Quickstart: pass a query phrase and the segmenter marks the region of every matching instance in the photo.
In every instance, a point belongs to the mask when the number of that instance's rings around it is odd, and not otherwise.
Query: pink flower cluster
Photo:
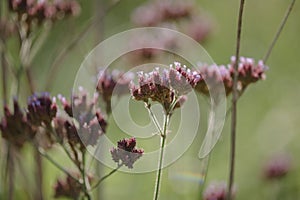
[[[183,96],[192,90],[191,84],[193,84],[199,78],[197,74],[191,75],[190,79],[182,75],[178,70],[186,66],[181,67],[181,63],[175,62],[175,69],[171,64],[169,69],[164,69],[161,74],[158,67],[151,72],[147,73],[139,72],[138,77],[138,86],[132,83],[130,87],[131,94],[134,99],[138,101],[143,101],[147,103],[151,100],[152,101],[160,103],[163,107],[166,112],[171,112],[174,108],[181,107],[178,104],[180,99],[184,99]]]
[[[10,0],[8,1],[10,9],[18,14],[21,19],[23,15],[27,17],[27,21],[37,20],[40,23],[44,21],[45,20],[55,20],[63,18],[64,16],[71,15],[77,15],[80,11],[80,5],[74,0],[41,0],[43,1],[37,0]]]

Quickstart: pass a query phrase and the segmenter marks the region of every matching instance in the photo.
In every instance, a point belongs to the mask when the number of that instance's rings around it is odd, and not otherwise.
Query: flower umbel
[[[172,112],[172,111],[180,98],[188,93],[192,90],[192,86],[198,81],[199,75],[192,72],[184,66],[177,62],[175,62],[173,66],[171,64],[169,69],[164,69],[161,74],[158,68],[149,73],[145,73],[141,72],[138,75],[138,86],[131,84],[131,94],[134,99],[138,101],[143,101],[148,104],[150,100],[161,104],[166,112]]]
[[[113,148],[111,151],[112,159],[119,165],[123,165],[123,164],[129,168],[133,168],[133,164],[143,155],[144,151],[143,149],[137,149],[136,146],[136,140],[135,138],[131,138],[129,139],[124,139],[119,141],[117,147],[118,148]],[[120,162],[121,160],[121,164]]]

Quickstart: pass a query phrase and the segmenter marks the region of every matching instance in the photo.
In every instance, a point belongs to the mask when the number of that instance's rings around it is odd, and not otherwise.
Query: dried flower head
[[[227,190],[227,186],[225,182],[213,182],[209,184],[209,185],[205,190],[203,194],[203,199],[206,200],[226,200]],[[232,197],[234,198],[236,191],[235,187],[234,189],[233,187],[232,193]]]
[[[97,91],[101,96],[106,105],[106,109],[108,115],[111,113],[111,99],[113,94],[118,95],[116,96],[121,96],[129,93],[128,87],[130,82],[132,79],[132,77],[130,73],[125,74],[117,70],[113,70],[110,74],[109,72],[105,70],[101,70],[98,75]]]
[[[268,180],[280,179],[281,178],[287,175],[288,173],[291,169],[291,160],[290,156],[282,154],[281,155],[277,155],[273,157],[267,161],[264,167],[264,177]]]
[[[15,99],[14,102],[14,111],[13,115],[6,105],[4,108],[4,116],[1,121],[0,128],[2,132],[2,137],[17,147],[21,148],[25,142],[34,137],[36,132],[27,120],[26,116],[23,111],[22,112],[20,108],[18,103]]]
[[[143,155],[144,151],[143,149],[137,149],[136,146],[136,140],[135,138],[131,138],[129,139],[124,139],[119,141],[117,147],[118,148],[113,148],[111,151],[112,159],[119,165],[123,165],[123,164],[129,168],[133,168],[133,164]],[[121,160],[121,164],[120,162]]]

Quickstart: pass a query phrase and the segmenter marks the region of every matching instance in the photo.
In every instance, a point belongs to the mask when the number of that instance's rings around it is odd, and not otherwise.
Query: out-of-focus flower
[[[161,1],[148,2],[135,9],[133,13],[131,18],[134,24],[138,25],[139,26],[154,26],[167,21],[172,20],[178,20],[184,18],[186,18],[192,15],[193,9],[193,4],[190,2],[179,0],[174,1],[168,0],[159,0]]]
[[[161,1],[157,1],[158,12],[162,13],[163,20],[176,20],[182,18],[188,17],[192,14],[193,10],[193,6],[194,6],[191,2],[187,1],[177,0],[159,0]]]
[[[107,114],[111,114],[111,99],[113,94],[114,94],[120,97],[121,96],[130,92],[128,88],[129,84],[132,79],[132,78],[131,74],[125,74],[117,70],[114,70],[110,73],[106,71],[102,70],[101,70],[98,75],[97,91],[101,96],[106,105],[106,108]]]
[[[65,197],[74,199],[78,199],[80,196],[81,191],[82,193],[82,186],[75,180],[72,177],[68,175],[64,180],[60,179],[57,180],[54,187],[55,193],[54,197],[57,198]],[[76,177],[80,177],[78,173]]]
[[[175,30],[185,32],[197,41],[200,42],[204,41],[207,37],[211,30],[211,21],[206,17],[196,11],[197,6],[193,3],[189,1],[181,0],[158,0],[154,1],[148,2],[135,9],[131,17],[132,22],[136,25],[140,27],[147,27],[156,26]],[[155,49],[145,49],[139,51],[140,54],[144,54],[146,59],[152,59],[155,55],[160,53],[159,51],[155,51]],[[171,47],[166,44],[161,42],[170,38],[166,37],[161,37],[164,39],[159,39],[162,47]],[[176,40],[171,43],[172,48],[177,47]],[[136,42],[137,38],[139,38],[142,36],[137,36],[139,37],[134,37],[133,41]]]
[[[154,26],[159,23],[161,22],[163,15],[162,17],[162,13],[157,10],[157,5],[152,3],[147,3],[135,9],[131,17],[131,19],[133,22],[135,24],[139,26]]]
[[[209,19],[208,19],[205,17],[200,17],[199,16],[192,18],[192,19],[183,25],[184,26],[183,28],[184,32],[198,42],[202,42],[205,41],[205,40],[211,31],[212,29],[212,24]]]
[[[203,199],[206,200],[226,200],[227,190],[227,184],[224,182],[213,182],[209,184],[209,185],[205,190],[203,194]],[[232,197],[234,198],[236,192],[236,188],[234,187],[232,191]]]
[[[75,119],[79,123],[76,125],[68,119],[61,118],[57,118],[54,123],[56,131],[61,141],[66,139],[69,144],[74,147],[78,146],[80,150],[84,149],[84,145],[90,145],[92,146],[96,144],[99,137],[106,132],[107,123],[102,114],[100,110],[95,108],[95,105],[97,101],[97,95],[90,101],[86,92],[82,88],[79,95],[72,95],[72,104],[67,101],[65,97],[59,96],[59,98],[63,105],[65,111],[70,117]]]
[[[255,59],[250,58],[240,57],[240,60],[238,64],[238,80],[240,83],[243,90],[250,84],[253,83],[257,82],[259,80],[264,80],[266,77],[265,73],[268,68],[269,67],[265,66],[262,60],[258,61],[257,65],[254,60]],[[230,70],[232,78],[234,75],[234,69],[233,67],[236,61],[236,58],[233,56],[231,59],[231,60]]]
[[[225,90],[226,95],[229,95],[232,90],[232,78],[230,75],[229,69],[222,65],[221,66],[213,65],[209,66],[205,65],[206,66],[201,67],[199,73],[200,74],[201,78],[197,83],[195,87],[196,91],[200,92],[200,93],[205,95],[208,96],[210,91],[219,91],[224,88]]]
[[[195,89],[202,94],[209,95],[209,91],[217,92],[224,87],[226,95],[230,95],[233,90],[233,86],[234,68],[235,59],[236,58],[232,57],[232,62],[227,67],[223,65],[217,66],[219,65],[212,65],[210,66],[206,65],[201,67],[199,72],[198,72],[201,78],[197,83]],[[265,73],[268,68],[264,65],[262,61],[259,61],[258,64],[255,64],[254,59],[241,57],[238,66],[238,91],[241,93],[247,88],[249,84],[257,82],[259,80],[264,80],[266,77]]]
[[[131,138],[129,139],[124,139],[119,141],[117,147],[118,148],[113,148],[111,151],[112,159],[119,165],[123,165],[123,164],[129,168],[133,168],[133,164],[143,155],[144,151],[143,149],[137,149],[136,146],[136,140],[135,138]],[[121,164],[120,162],[121,160]]]
[[[35,136],[36,130],[34,130],[28,121],[27,122],[26,116],[23,111],[22,112],[20,108],[17,101],[14,101],[14,113],[12,114],[8,107],[4,107],[4,116],[1,121],[0,128],[2,132],[2,137],[6,139],[8,141],[13,144],[17,147],[21,148],[25,142],[31,139]]]
[[[34,24],[38,24],[39,25],[47,21],[53,21],[62,19],[65,17],[78,15],[80,11],[80,6],[76,0],[8,0],[8,4],[11,11],[17,13],[19,21],[26,24],[26,31],[28,36]]]
[[[34,95],[29,98],[27,109],[27,116],[28,120],[32,125],[39,126],[43,125],[50,126],[51,123],[57,112],[57,107],[55,98],[51,99],[50,95],[48,93],[44,93],[40,96]]]
[[[268,160],[265,165],[263,170],[264,176],[267,180],[270,180],[279,179],[287,175],[288,173],[291,169],[292,163],[291,165],[291,160],[290,156],[282,154],[281,155],[277,155]]]

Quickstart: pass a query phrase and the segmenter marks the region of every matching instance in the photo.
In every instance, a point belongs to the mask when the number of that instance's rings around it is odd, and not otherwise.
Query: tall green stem
[[[158,200],[159,196],[161,182],[162,172],[164,156],[165,144],[166,143],[167,131],[169,120],[169,114],[167,113],[165,113],[164,117],[164,121],[163,134],[161,136],[161,144],[159,158],[158,169],[157,173],[155,187],[153,200]]]

